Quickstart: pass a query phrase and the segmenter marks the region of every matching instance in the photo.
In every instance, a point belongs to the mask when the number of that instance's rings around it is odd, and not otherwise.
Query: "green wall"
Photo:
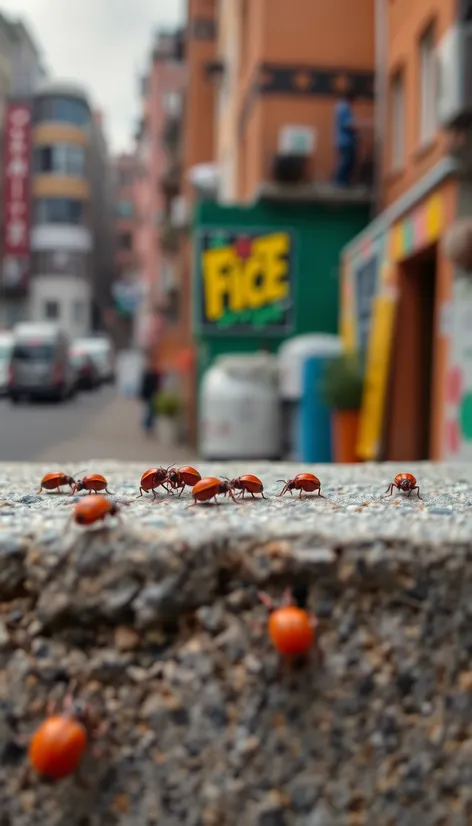
[[[295,296],[294,301],[294,329],[292,335],[314,332],[338,333],[339,291],[339,256],[343,247],[369,223],[369,206],[338,206],[314,204],[271,204],[263,203],[248,207],[225,207],[209,201],[202,201],[197,204],[194,216],[194,227],[195,231],[218,227],[226,229],[267,228],[292,230],[295,235],[296,247],[294,265]],[[199,354],[199,373],[219,354],[231,352],[250,352],[264,347],[274,352],[286,336],[269,336],[263,341],[260,334],[244,336],[219,335],[215,336],[198,332],[198,326],[196,332]],[[198,277],[198,261],[194,260],[194,279]],[[197,251],[195,243],[195,260]]]

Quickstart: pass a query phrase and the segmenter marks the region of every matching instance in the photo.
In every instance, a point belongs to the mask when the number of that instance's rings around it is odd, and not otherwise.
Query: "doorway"
[[[435,330],[435,309],[437,270],[437,244],[399,264],[399,292],[386,425],[386,459],[394,461],[419,461],[429,459],[431,446],[431,409],[433,366],[433,350]]]

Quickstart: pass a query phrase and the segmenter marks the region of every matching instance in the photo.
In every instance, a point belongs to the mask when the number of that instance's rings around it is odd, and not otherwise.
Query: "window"
[[[80,177],[84,175],[85,171],[85,152],[83,148],[79,146],[71,144],[60,143],[52,146],[44,146],[36,148],[34,154],[34,168],[36,173],[49,173],[61,175],[68,175]]]
[[[36,224],[61,224],[82,225],[84,218],[84,203],[78,200],[63,198],[46,198],[36,200],[34,206],[34,220]]]
[[[132,218],[134,213],[134,207],[132,202],[128,201],[120,201],[117,205],[117,213],[119,217],[124,218]]]
[[[404,163],[405,151],[405,102],[404,75],[403,71],[399,71],[393,78],[391,90],[391,112],[392,160],[392,168],[395,170],[401,169]]]
[[[72,305],[72,319],[75,324],[83,324],[85,320],[85,310],[86,312],[85,302],[81,300],[75,300]]]
[[[34,108],[34,119],[36,123],[39,122],[49,121],[73,124],[80,127],[85,127],[89,124],[90,118],[89,109],[85,101],[72,97],[70,98],[59,96],[47,96],[36,100]]]
[[[434,31],[431,25],[421,38],[419,44],[420,86],[420,129],[419,131],[420,145],[430,142],[434,138],[437,128],[437,105],[436,96],[437,92],[436,83],[436,62],[434,38]]]
[[[119,248],[122,250],[132,250],[132,234],[128,232],[126,233],[121,233],[118,238]]]
[[[59,317],[59,303],[55,300],[45,300],[44,303],[44,312],[43,314],[45,319],[50,320],[57,320]]]
[[[166,92],[163,96],[163,108],[166,114],[171,117],[175,117],[181,114],[182,108],[182,95],[178,92]]]
[[[77,277],[86,277],[88,273],[89,258],[89,254],[84,252],[65,250],[38,251],[32,254],[32,272],[36,275],[69,275]]]
[[[130,187],[132,185],[133,179],[132,171],[128,169],[122,169],[118,171],[118,183],[119,187],[124,188]]]

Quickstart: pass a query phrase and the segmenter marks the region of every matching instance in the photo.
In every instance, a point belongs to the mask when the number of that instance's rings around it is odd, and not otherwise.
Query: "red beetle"
[[[246,492],[250,493],[253,499],[255,498],[255,494],[261,494],[261,497],[265,499],[263,491],[264,489],[263,484],[257,476],[250,474],[246,474],[231,480],[230,484],[232,488],[240,491],[240,495],[243,499]]]
[[[92,494],[91,496],[85,497],[78,501],[74,508],[72,519],[79,525],[88,526],[105,519],[109,516],[120,516],[120,509],[118,505],[108,500],[102,495]]]
[[[299,498],[302,498],[302,492],[311,492],[318,491],[318,497],[325,498],[321,493],[321,484],[319,479],[314,474],[308,473],[301,473],[296,475],[293,479],[287,481],[283,480],[277,480],[284,483],[284,486],[281,492],[276,496],[283,496],[288,490],[292,494],[293,490],[299,490]]]
[[[281,656],[290,661],[302,656],[306,656],[312,648],[315,648],[320,658],[323,659],[323,653],[316,639],[316,631],[318,622],[316,617],[303,608],[297,605],[291,590],[287,589],[284,593],[279,605],[275,605],[270,596],[264,592],[259,592],[259,598],[270,612],[268,629],[271,640],[275,648]]]
[[[42,479],[40,488],[37,493],[40,494],[43,489],[49,491],[56,490],[58,494],[62,494],[61,487],[68,484],[72,489],[76,483],[73,477],[70,476],[59,471],[46,474]]]
[[[193,505],[195,505],[199,502],[203,502],[215,499],[216,504],[220,505],[216,499],[217,495],[229,495],[236,503],[237,500],[233,493],[230,481],[221,480],[215,477],[207,477],[198,481],[192,490],[192,496],[194,500]]]
[[[156,497],[156,489],[161,486],[169,493],[173,492],[166,486],[168,469],[161,468],[151,468],[145,471],[141,477],[140,488],[139,487],[140,492],[139,496],[143,496],[144,492],[152,492],[155,499]]]
[[[88,490],[89,494],[96,493],[103,490],[108,494],[110,494],[107,487],[108,483],[105,477],[99,474],[90,474],[77,481],[74,486],[71,495],[84,490]]]
[[[388,487],[385,493],[392,495],[394,487],[410,496],[413,491],[417,490],[417,497],[421,500],[419,485],[418,487],[416,479],[411,473],[398,473],[395,477],[392,483]]]
[[[172,488],[176,489],[180,489],[179,498],[186,486],[193,487],[201,480],[201,474],[194,468],[190,466],[183,466],[177,470],[173,468],[168,471],[167,478]]]
[[[42,777],[55,781],[62,779],[72,774],[78,769],[89,741],[104,733],[108,727],[108,723],[99,725],[87,704],[73,698],[72,691],[64,698],[62,713],[55,713],[52,704],[48,704],[48,717],[38,728],[31,737],[28,751],[29,765]]]

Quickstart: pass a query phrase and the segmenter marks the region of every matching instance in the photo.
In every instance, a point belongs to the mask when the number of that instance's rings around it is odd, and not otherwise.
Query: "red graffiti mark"
[[[460,437],[460,430],[458,422],[452,419],[446,421],[445,425],[446,435],[446,447],[448,454],[458,454],[460,447],[461,438]]]
[[[246,260],[251,257],[252,251],[252,240],[249,238],[244,236],[237,239],[235,243],[235,249],[238,256],[241,260]]]
[[[450,369],[447,376],[446,385],[446,392],[447,402],[452,405],[457,406],[459,405],[463,394],[463,377],[461,369],[456,366]]]

